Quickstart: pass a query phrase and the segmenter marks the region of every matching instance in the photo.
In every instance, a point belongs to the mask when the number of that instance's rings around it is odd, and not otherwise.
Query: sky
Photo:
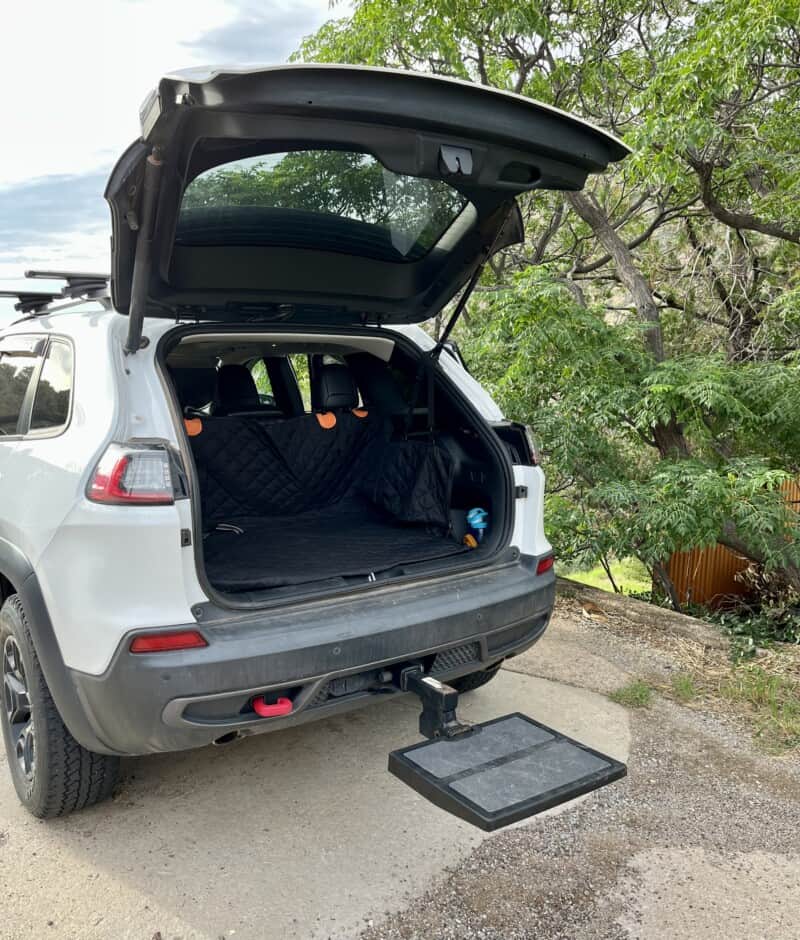
[[[333,15],[327,0],[69,0],[29,0],[15,5],[0,34],[0,140],[0,290],[26,286],[22,274],[26,268],[109,271],[109,211],[102,195],[110,170],[123,150],[139,136],[138,108],[161,75],[180,68],[208,64],[276,63],[286,60],[304,38]],[[14,318],[13,302],[0,298],[0,325]],[[34,286],[47,290],[51,282],[38,281]]]

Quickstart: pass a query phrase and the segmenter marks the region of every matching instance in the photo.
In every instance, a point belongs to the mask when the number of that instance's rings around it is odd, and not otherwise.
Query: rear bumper
[[[319,718],[385,697],[386,692],[369,691],[379,673],[413,662],[422,662],[427,670],[444,679],[480,670],[526,649],[540,637],[548,623],[555,596],[553,571],[539,577],[535,573],[537,559],[524,557],[513,563],[460,576],[401,587],[384,587],[348,600],[312,603],[279,612],[226,616],[199,625],[209,645],[202,649],[136,656],[128,652],[130,637],[124,639],[102,677],[70,670],[70,685],[76,691],[81,713],[72,722],[67,712],[63,717],[78,740],[93,751],[132,755],[204,746],[226,735],[259,733]],[[293,713],[285,718],[259,718],[249,706],[253,696],[264,693],[273,696],[279,691],[293,699]]]

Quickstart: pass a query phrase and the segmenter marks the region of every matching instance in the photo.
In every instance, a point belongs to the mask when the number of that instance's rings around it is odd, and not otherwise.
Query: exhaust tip
[[[213,745],[222,747],[233,743],[242,737],[241,733],[238,731],[231,731],[219,737],[212,742]]]

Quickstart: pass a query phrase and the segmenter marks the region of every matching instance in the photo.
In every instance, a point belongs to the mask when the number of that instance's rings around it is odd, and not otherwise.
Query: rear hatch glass
[[[190,182],[183,195],[176,233],[176,244],[190,246],[282,246],[330,251],[401,263],[422,259],[468,204],[465,197],[446,183],[392,172],[370,154],[346,150],[295,150],[243,158],[206,171]]]

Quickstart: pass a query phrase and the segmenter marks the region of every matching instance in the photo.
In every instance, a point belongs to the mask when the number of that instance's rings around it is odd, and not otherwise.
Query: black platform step
[[[519,713],[513,713],[472,727],[470,731],[455,737],[441,737],[389,753],[389,771],[439,807],[487,831],[491,831],[536,814],[622,778],[628,773],[625,765]]]

